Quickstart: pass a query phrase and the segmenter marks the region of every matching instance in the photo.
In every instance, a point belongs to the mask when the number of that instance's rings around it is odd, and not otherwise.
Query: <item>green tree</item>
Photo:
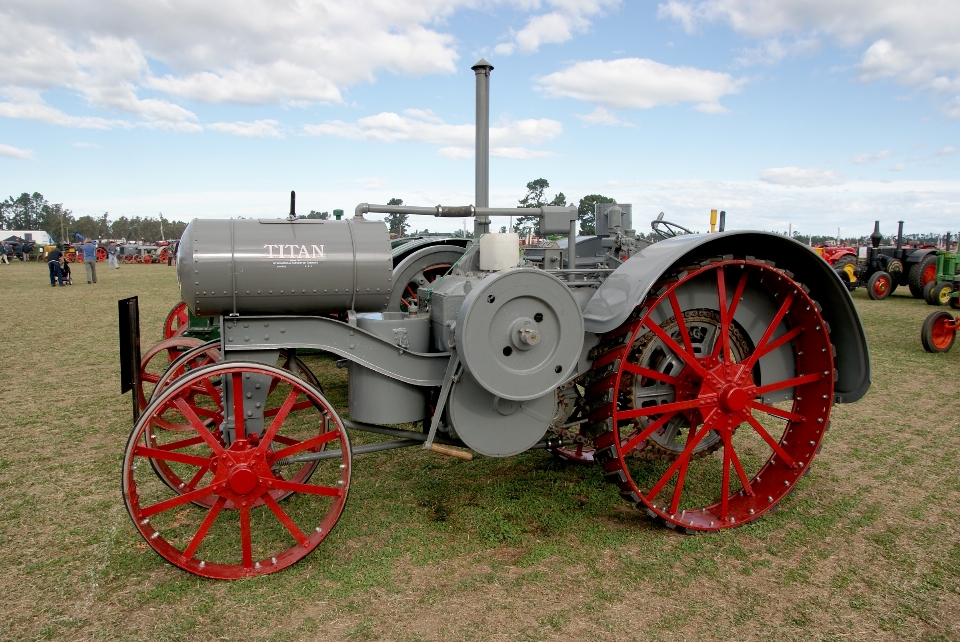
[[[616,203],[615,199],[597,194],[591,194],[580,199],[578,207],[578,217],[580,221],[580,233],[587,235],[591,235],[596,234],[596,226],[595,205],[599,203]]]
[[[328,220],[331,214],[327,211],[320,212],[320,211],[311,210],[308,215],[298,215],[298,218],[303,219],[313,219]]]
[[[410,215],[404,214],[388,214],[384,219],[388,226],[390,233],[399,236],[403,236],[409,227],[407,221]],[[394,205],[398,206],[403,205],[403,200],[398,198],[391,198],[386,205]]]
[[[567,204],[565,195],[559,191],[550,202],[545,201],[545,191],[549,186],[549,182],[543,178],[539,178],[526,184],[527,192],[524,198],[519,200],[519,208],[540,208],[546,206],[566,206]],[[525,227],[532,223],[535,230],[535,234],[540,235],[540,217],[531,215],[529,216],[520,215],[517,220],[514,226],[514,231],[519,232]]]

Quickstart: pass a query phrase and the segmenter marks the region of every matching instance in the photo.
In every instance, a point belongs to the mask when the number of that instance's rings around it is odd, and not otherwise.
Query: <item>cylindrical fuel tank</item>
[[[347,311],[379,311],[385,309],[391,293],[393,267],[388,230],[382,221],[301,219],[293,221],[281,219],[239,220],[231,219],[194,219],[184,231],[178,250],[178,276],[182,299],[197,316],[213,316],[232,313],[315,314]]]

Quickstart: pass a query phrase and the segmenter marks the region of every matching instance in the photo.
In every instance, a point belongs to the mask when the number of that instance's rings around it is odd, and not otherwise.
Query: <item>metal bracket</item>
[[[448,363],[436,408],[432,419],[430,428],[427,439],[424,443],[424,450],[430,450],[433,444],[438,428],[451,388],[461,369],[461,363],[457,352],[454,350]]]

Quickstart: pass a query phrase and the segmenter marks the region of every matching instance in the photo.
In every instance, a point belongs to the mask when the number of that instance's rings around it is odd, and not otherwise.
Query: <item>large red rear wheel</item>
[[[712,531],[748,523],[771,509],[790,491],[809,466],[827,429],[834,385],[833,348],[818,306],[791,274],[761,260],[714,260],[678,273],[648,296],[624,325],[601,338],[607,351],[593,362],[594,381],[587,390],[597,461],[603,465],[607,479],[618,486],[622,495],[671,527],[695,531]],[[663,456],[659,462],[628,456],[632,451],[652,448]]]
[[[133,263],[135,258],[133,254],[127,254],[123,256],[123,259],[125,263]]]
[[[99,247],[96,250],[96,258],[97,262],[103,262],[107,260],[107,252],[105,248]]]
[[[172,308],[168,314],[164,323],[162,335],[164,339],[169,339],[183,334],[189,328],[189,313],[185,302],[180,302]]]
[[[198,575],[218,579],[236,579],[273,573],[297,562],[317,547],[337,523],[347,499],[351,470],[351,453],[348,435],[332,406],[312,385],[280,368],[252,363],[225,362],[194,370],[161,391],[142,416],[129,437],[123,461],[123,493],[126,507],[139,532],[153,549],[172,564]],[[184,489],[173,490],[149,470],[160,462],[184,482]],[[192,432],[155,431],[156,422],[188,424]],[[224,389],[223,395],[197,402],[196,389]],[[212,425],[195,412],[202,406],[219,417]],[[204,503],[210,507],[188,511],[189,503]],[[261,401],[248,401],[247,394]]]
[[[147,253],[145,254],[144,254],[142,258],[142,262],[145,264],[151,264],[153,261],[153,257],[151,254]]]

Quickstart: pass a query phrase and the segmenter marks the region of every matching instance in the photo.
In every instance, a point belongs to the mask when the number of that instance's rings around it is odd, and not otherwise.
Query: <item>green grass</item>
[[[129,396],[119,396],[116,300],[139,295],[144,349],[158,340],[162,319],[178,298],[174,270],[161,266],[126,266],[117,272],[101,268],[100,284],[50,289],[43,264],[0,266],[4,313],[0,389],[0,591],[5,606],[0,639],[283,639],[409,640],[572,639],[635,640],[701,639],[960,640],[960,451],[958,429],[960,349],[939,356],[924,353],[918,329],[931,308],[898,292],[888,301],[872,302],[859,290],[854,296],[867,328],[873,363],[873,387],[861,403],[834,408],[833,426],[812,469],[777,512],[744,527],[709,536],[684,537],[656,526],[622,501],[593,468],[563,464],[542,451],[502,460],[479,457],[468,463],[413,449],[357,456],[348,505],[337,528],[313,554],[284,572],[250,581],[220,582],[198,579],[162,561],[141,541],[124,509],[119,488],[121,455],[131,426]],[[329,358],[306,357],[337,407],[345,407],[345,375]],[[357,444],[371,437],[351,434]]]

